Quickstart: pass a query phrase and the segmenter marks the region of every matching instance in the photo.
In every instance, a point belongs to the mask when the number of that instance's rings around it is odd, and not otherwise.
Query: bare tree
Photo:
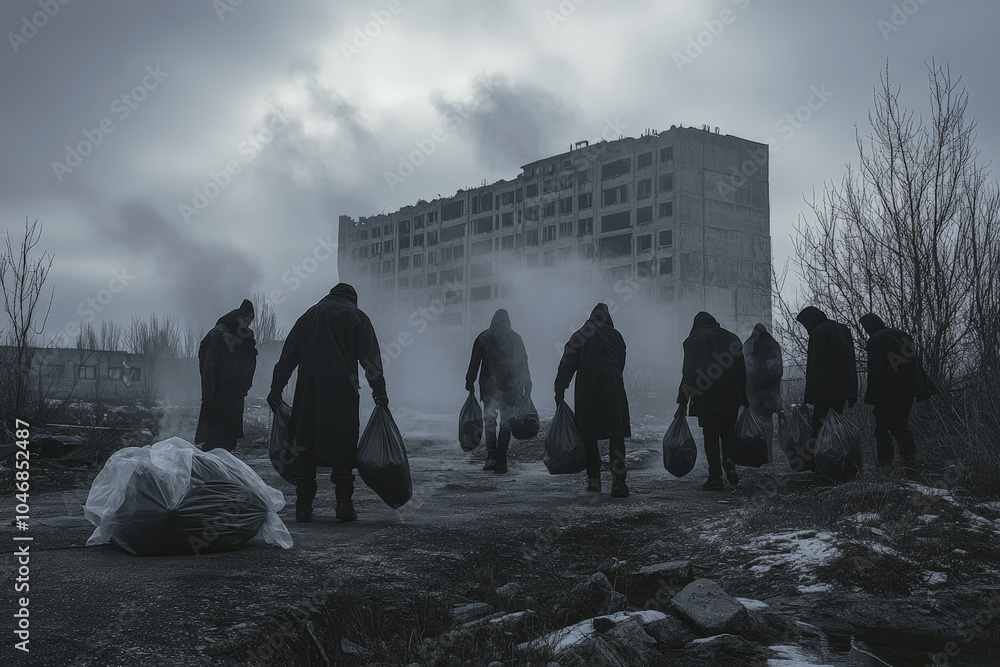
[[[810,220],[803,216],[796,225],[795,258],[802,284],[802,301],[818,306],[833,318],[855,327],[859,340],[865,340],[858,321],[869,310],[911,334],[929,373],[943,390],[953,394],[978,375],[984,362],[996,369],[997,314],[1000,292],[995,284],[1000,262],[1000,195],[974,145],[976,121],[966,122],[967,94],[948,69],[932,63],[928,65],[931,111],[926,120],[903,106],[886,70],[875,93],[868,135],[857,132],[858,166],[850,166],[840,185],[828,185],[819,200],[813,195]],[[788,301],[778,300],[784,337],[791,339],[801,335]]]
[[[279,341],[283,339],[283,332],[278,326],[275,311],[271,303],[263,292],[256,292],[253,296],[253,300],[255,316],[252,327],[258,345]]]
[[[26,218],[23,237],[17,247],[12,241],[10,231],[6,234],[6,243],[0,256],[0,286],[3,292],[5,319],[1,330],[6,347],[1,360],[3,376],[0,380],[3,384],[2,416],[5,422],[12,417],[26,418],[29,400],[30,375],[35,337],[43,332],[51,307],[54,290],[50,291],[47,305],[43,300],[44,287],[55,257],[46,251],[36,256],[35,249],[41,238],[42,229],[37,220],[30,224]]]
[[[100,331],[100,349],[107,351],[122,351],[122,342],[124,334],[124,329],[122,325],[109,320],[102,320]]]
[[[153,314],[145,321],[135,315],[129,326],[124,332],[124,343],[131,353],[142,356],[143,364],[141,380],[146,403],[150,405],[159,393],[159,383],[158,372],[164,360],[181,358],[182,344],[180,331],[176,320],[169,317],[161,318]]]

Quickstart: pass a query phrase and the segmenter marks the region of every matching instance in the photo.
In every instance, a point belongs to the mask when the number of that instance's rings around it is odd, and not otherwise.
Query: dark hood
[[[589,319],[598,324],[606,324],[614,328],[614,326],[608,307],[605,303],[598,303],[593,310]]]
[[[755,349],[777,345],[777,342],[762,323],[758,323],[754,328],[747,342],[749,342]]]
[[[806,329],[810,333],[818,326],[828,319],[824,312],[813,306],[807,306],[797,315],[796,320],[802,324]]]
[[[241,316],[254,316],[254,308],[251,301],[244,299],[239,307],[227,313],[218,319],[216,325],[224,325],[234,330],[238,325],[238,318]]]
[[[692,329],[692,332],[700,327],[713,325],[718,326],[717,320],[710,314],[704,311],[700,311],[694,318]]]
[[[868,313],[860,318],[860,322],[865,331],[870,337],[879,331],[887,328],[883,320],[873,313]]]
[[[504,309],[498,309],[492,319],[490,327],[493,328],[511,328],[511,324],[508,312]]]
[[[358,296],[354,287],[346,283],[338,283],[335,287],[331,289],[329,295],[333,297],[346,300],[355,306],[358,306]]]

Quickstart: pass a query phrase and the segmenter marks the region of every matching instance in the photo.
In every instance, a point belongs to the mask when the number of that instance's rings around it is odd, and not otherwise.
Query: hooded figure
[[[237,439],[244,437],[243,426],[244,400],[251,387],[256,366],[257,351],[253,332],[249,327],[254,317],[253,304],[248,300],[243,300],[241,306],[220,317],[215,326],[201,341],[198,353],[202,392],[202,403],[195,438],[195,443],[202,443],[205,451],[218,448],[234,451]]]
[[[612,497],[627,497],[624,437],[631,437],[629,410],[623,379],[626,355],[626,347],[623,337],[614,327],[607,305],[599,302],[584,326],[575,332],[565,346],[555,381],[556,403],[562,401],[573,375],[577,375],[574,395],[576,425],[587,447],[588,490],[600,492],[600,457],[597,440],[609,439],[612,473]]]
[[[530,393],[531,384],[526,353],[522,338],[512,330],[508,311],[499,308],[493,317],[490,328],[480,333],[474,342],[470,363],[466,377],[466,390],[473,391],[475,379],[479,375],[480,393],[485,409],[485,420],[487,460],[483,470],[494,470],[497,474],[507,473],[507,451],[511,436],[508,421],[517,400],[525,393]],[[497,411],[500,415],[499,443],[496,432]]]
[[[851,332],[845,325],[829,320],[823,312],[811,305],[801,311],[796,318],[806,329],[808,333],[806,380],[803,403],[814,405],[812,420],[813,436],[817,437],[824,418],[831,407],[839,413],[843,413],[845,402],[852,407],[856,401],[858,386],[855,351]]]
[[[677,400],[679,406],[675,416],[682,416],[687,413],[690,399],[690,415],[699,417],[699,424],[703,429],[706,458],[709,464],[709,478],[703,486],[704,490],[723,490],[722,473],[724,467],[731,486],[738,484],[739,479],[735,469],[735,425],[740,406],[748,405],[746,387],[746,371],[742,343],[736,335],[722,328],[714,317],[706,312],[700,312],[695,316],[690,334],[683,344],[684,354],[682,380]]]
[[[778,413],[780,423],[784,418],[783,404],[781,394],[781,380],[783,373],[782,353],[780,346],[762,324],[758,323],[754,328],[750,336],[743,344],[743,353],[746,366],[746,389],[751,409],[762,420],[770,454],[774,431],[773,424],[773,414]]]
[[[337,519],[352,520],[357,517],[352,504],[355,458],[359,435],[359,386],[358,363],[362,366],[376,404],[388,405],[379,344],[369,317],[357,307],[357,294],[353,286],[340,282],[330,293],[309,309],[296,321],[286,339],[279,359],[274,368],[268,403],[274,411],[280,403],[282,392],[294,369],[298,368],[288,434],[302,453],[297,467],[296,484],[296,518],[300,521],[310,521],[316,489],[316,466],[332,467],[331,481],[336,485]]]
[[[892,438],[896,439],[904,466],[913,468],[915,445],[913,435],[908,423],[909,416],[914,399],[923,400],[937,393],[937,388],[926,373],[916,352],[912,337],[898,329],[887,327],[877,315],[869,313],[861,317],[860,322],[869,337],[866,347],[868,362],[868,381],[864,399],[865,404],[874,405],[875,431],[879,464],[889,465],[894,457]]]

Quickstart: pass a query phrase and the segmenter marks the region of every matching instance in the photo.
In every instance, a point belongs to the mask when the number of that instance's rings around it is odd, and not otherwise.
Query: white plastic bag
[[[84,508],[84,515],[96,528],[86,545],[112,543],[136,555],[166,555],[223,551],[237,548],[259,533],[267,542],[289,549],[294,542],[277,513],[285,504],[282,492],[268,486],[248,465],[223,448],[204,452],[182,438],[172,438],[144,447],[124,448],[112,455],[94,481]]]

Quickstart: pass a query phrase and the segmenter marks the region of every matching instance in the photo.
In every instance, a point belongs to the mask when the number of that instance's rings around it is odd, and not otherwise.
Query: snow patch
[[[881,521],[881,517],[878,513],[858,513],[846,519],[848,521],[861,524]]]
[[[935,519],[939,518],[938,515],[925,514],[918,517],[917,519],[920,523],[924,524],[928,524],[935,520]]]
[[[608,619],[617,624],[630,618],[636,618],[644,625],[666,618],[666,613],[653,610],[645,610],[634,612],[618,612],[614,614],[587,619],[576,624],[555,631],[537,639],[520,644],[515,649],[519,651],[535,650],[547,647],[551,649],[554,654],[558,654],[595,635],[594,622],[595,618],[603,618]]]
[[[799,586],[798,590],[800,594],[806,594],[826,592],[833,588],[830,584],[821,583],[807,586]]]
[[[758,549],[767,552],[750,561],[750,571],[759,574],[767,572],[773,568],[784,565],[793,571],[805,573],[828,563],[840,554],[839,549],[831,543],[820,539],[814,531],[796,531],[788,533],[769,535],[758,538],[754,546]]]
[[[778,645],[768,647],[777,654],[777,658],[772,658],[766,663],[767,667],[833,667],[827,663],[817,662],[813,662],[813,658],[799,646],[789,646]]]
[[[746,598],[737,597],[736,599],[747,609],[750,611],[760,611],[769,608],[769,604],[757,600]]]
[[[925,573],[924,580],[925,584],[929,586],[944,585],[948,579],[947,573],[930,571]]]

